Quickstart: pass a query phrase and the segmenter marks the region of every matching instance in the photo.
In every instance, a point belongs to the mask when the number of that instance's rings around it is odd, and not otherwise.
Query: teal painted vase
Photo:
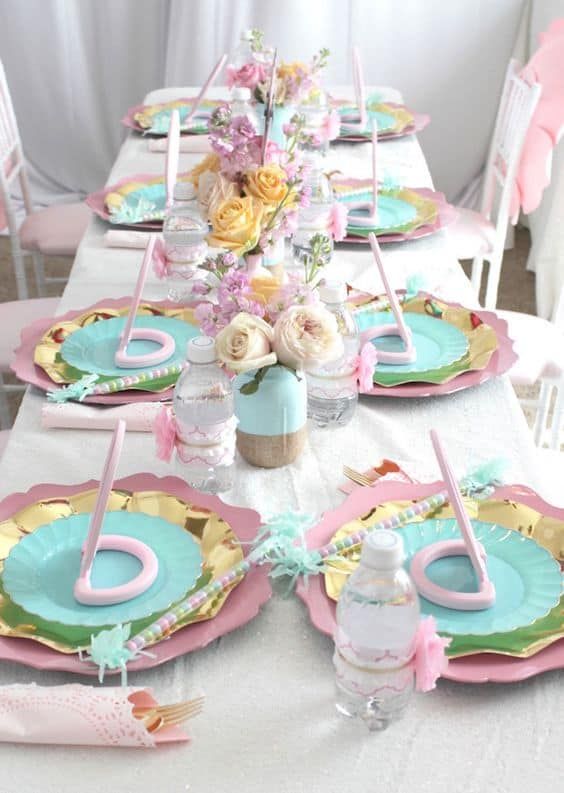
[[[256,369],[238,375],[233,382],[235,413],[239,421],[237,429],[237,448],[242,457],[248,462],[258,467],[273,468],[280,467],[293,462],[303,450],[307,435],[307,392],[306,379],[303,373],[294,373],[281,366],[276,365],[269,368],[254,393],[244,393],[240,390],[252,382],[256,374]]]
[[[269,130],[269,139],[278,145],[279,148],[286,149],[286,136],[284,135],[283,126],[289,123],[291,118],[296,112],[296,107],[291,105],[287,106],[283,105],[274,105],[273,110],[273,114]],[[257,102],[256,109],[260,123],[260,134],[264,133],[264,121],[265,105]]]

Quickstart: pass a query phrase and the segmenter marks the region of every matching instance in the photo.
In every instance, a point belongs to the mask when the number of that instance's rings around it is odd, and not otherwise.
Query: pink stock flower
[[[339,136],[341,123],[339,113],[334,108],[327,116],[322,125],[322,132],[326,140],[332,141]]]
[[[420,621],[416,638],[415,663],[416,691],[426,692],[435,688],[437,679],[445,672],[448,665],[448,659],[444,652],[451,642],[451,638],[442,638],[436,632],[436,619],[432,616],[428,616]]]
[[[230,89],[234,86],[249,88],[252,92],[258,84],[265,81],[267,76],[265,66],[255,62],[248,62],[238,69],[231,65],[227,66],[227,85]]]
[[[167,262],[164,241],[159,237],[157,239],[153,249],[153,255],[152,259],[153,271],[157,278],[162,279],[166,277],[167,273]]]
[[[335,241],[340,241],[345,238],[347,231],[347,220],[348,212],[346,207],[342,202],[335,201],[331,209],[329,230]]]
[[[310,206],[311,191],[311,187],[308,185],[304,185],[301,192],[300,197],[299,206],[302,208],[306,208]]]
[[[163,406],[155,418],[153,425],[153,432],[155,436],[157,449],[157,457],[166,462],[170,462],[175,445],[177,432],[176,421],[172,413],[167,407]]]
[[[359,384],[359,390],[365,393],[370,391],[373,387],[373,380],[374,370],[378,360],[377,351],[375,347],[371,342],[367,342],[363,346],[360,354],[356,360],[357,368],[357,377]]]

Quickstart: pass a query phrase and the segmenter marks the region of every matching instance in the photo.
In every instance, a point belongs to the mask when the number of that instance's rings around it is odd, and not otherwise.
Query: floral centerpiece
[[[209,273],[208,295],[215,298],[201,303],[194,311],[203,333],[215,337],[218,359],[237,376],[234,382],[235,408],[239,424],[237,431],[237,445],[242,456],[253,464],[268,467],[284,465],[294,460],[303,448],[306,436],[307,394],[303,371],[337,359],[343,354],[343,343],[335,316],[319,302],[312,284],[317,275],[315,265],[308,271],[309,283],[297,278],[290,278],[285,284],[249,274],[244,268],[238,266],[234,255],[230,252],[206,259],[203,266]]]

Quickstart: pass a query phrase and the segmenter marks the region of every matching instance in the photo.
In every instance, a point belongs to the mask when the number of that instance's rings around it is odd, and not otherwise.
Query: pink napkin
[[[104,245],[107,247],[117,247],[141,249],[145,249],[147,244],[148,236],[148,231],[139,231],[117,230],[107,230],[104,236]],[[160,235],[157,236],[160,240]]]
[[[180,139],[180,146],[179,151],[182,153],[210,153],[212,150],[208,137],[205,135],[183,135]],[[152,152],[166,152],[167,146],[167,138],[158,138],[148,140],[148,149]]]
[[[58,428],[115,430],[116,422],[120,419],[125,419],[128,431],[145,432],[151,432],[153,423],[162,406],[162,402],[139,402],[110,407],[96,407],[79,403],[68,402],[64,403],[45,403],[42,408],[42,414],[41,423],[43,428]]]
[[[153,733],[148,732],[142,720],[133,715],[134,707],[152,707],[158,705],[149,689],[133,687],[95,687],[77,684],[43,687],[35,684],[23,685],[0,686],[0,741],[7,742],[149,748],[154,748],[157,744],[175,741],[189,741],[188,736],[179,727],[166,727]]]

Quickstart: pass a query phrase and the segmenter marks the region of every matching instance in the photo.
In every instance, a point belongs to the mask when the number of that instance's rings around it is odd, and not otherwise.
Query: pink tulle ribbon
[[[420,692],[427,692],[435,688],[437,679],[447,670],[448,660],[444,649],[450,645],[452,639],[440,637],[436,632],[437,627],[435,617],[429,616],[420,621],[416,638],[416,645],[414,663],[416,686],[416,690]]]
[[[175,418],[169,408],[163,406],[155,418],[153,425],[153,431],[155,436],[157,449],[157,457],[166,462],[170,462],[176,441],[177,433],[177,427]]]
[[[330,214],[329,229],[332,236],[335,241],[342,241],[346,235],[347,227],[347,220],[348,212],[346,206],[342,203],[338,202],[334,202],[331,209]]]
[[[359,389],[364,392],[370,391],[373,387],[373,379],[374,371],[378,361],[377,351],[374,345],[370,342],[366,342],[363,346],[360,354],[357,359],[357,378],[359,382]]]
[[[154,245],[153,254],[153,271],[157,278],[162,279],[166,277],[167,273],[167,262],[164,242],[159,237]]]
[[[331,141],[337,138],[340,132],[341,123],[339,113],[334,108],[327,116],[322,125],[321,129],[324,139]]]

